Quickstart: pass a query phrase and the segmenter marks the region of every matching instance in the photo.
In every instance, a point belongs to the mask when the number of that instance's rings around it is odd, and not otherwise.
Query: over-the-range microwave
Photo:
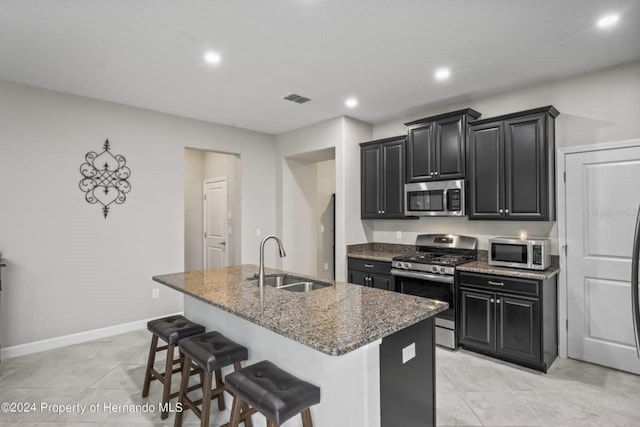
[[[461,179],[459,180],[437,181],[405,184],[405,215],[410,216],[465,216],[465,181]]]
[[[525,239],[505,237],[489,238],[488,262],[490,265],[528,269],[537,270],[545,270],[551,265],[550,244],[550,239]]]

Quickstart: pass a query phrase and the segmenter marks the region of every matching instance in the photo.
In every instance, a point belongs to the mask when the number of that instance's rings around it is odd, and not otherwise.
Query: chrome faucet
[[[261,292],[262,292],[264,285],[265,272],[264,267],[264,251],[265,243],[270,239],[275,239],[278,244],[279,254],[280,258],[286,257],[286,253],[281,241],[276,235],[270,235],[265,237],[262,241],[260,245],[260,256],[259,275],[258,280],[259,278],[259,287]]]

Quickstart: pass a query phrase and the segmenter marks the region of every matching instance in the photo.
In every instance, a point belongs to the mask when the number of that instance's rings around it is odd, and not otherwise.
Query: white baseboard
[[[54,349],[121,334],[138,330],[146,329],[147,322],[165,315],[151,318],[139,320],[131,322],[107,327],[48,339],[33,342],[0,349],[0,360],[8,359],[25,355]],[[177,315],[184,313],[180,312],[166,315]]]

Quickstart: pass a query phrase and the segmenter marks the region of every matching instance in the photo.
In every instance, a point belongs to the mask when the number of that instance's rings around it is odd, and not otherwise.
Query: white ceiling
[[[640,0],[148,0],[0,0],[0,79],[151,109],[168,113],[272,133],[278,133],[344,114],[373,123],[399,116],[415,108],[487,92],[554,79],[640,58]],[[621,13],[620,24],[606,31],[595,29],[596,19],[606,12]],[[216,68],[206,65],[201,57],[208,48],[221,53],[223,62]],[[433,71],[442,64],[451,67],[453,77],[445,83],[434,82]],[[313,99],[304,106],[281,100],[281,96],[293,92]],[[356,95],[361,105],[352,111],[343,105],[345,98]]]

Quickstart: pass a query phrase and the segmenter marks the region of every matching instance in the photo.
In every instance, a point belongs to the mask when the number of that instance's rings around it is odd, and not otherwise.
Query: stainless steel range
[[[457,348],[457,340],[456,327],[458,323],[457,310],[457,296],[455,280],[455,266],[477,259],[477,238],[447,234],[425,234],[417,236],[416,245],[416,253],[393,257],[391,274],[395,276],[396,288],[404,293],[444,301],[449,304],[449,308],[436,316],[435,322],[436,328],[436,344],[453,349]]]

